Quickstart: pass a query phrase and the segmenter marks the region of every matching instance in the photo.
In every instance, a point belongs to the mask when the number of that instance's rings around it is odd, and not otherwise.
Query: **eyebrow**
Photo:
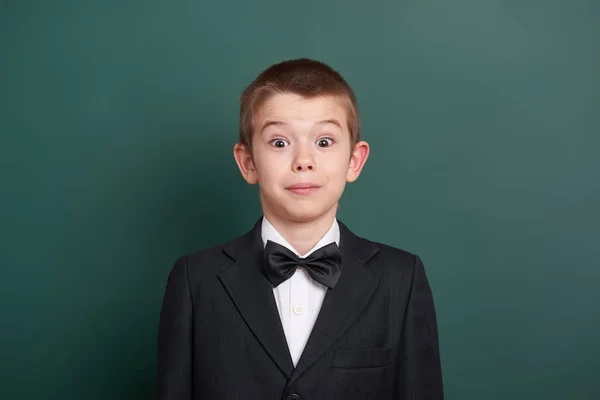
[[[263,132],[267,127],[272,126],[285,126],[289,125],[285,122],[276,120],[268,120],[262,125],[261,132]],[[333,124],[337,126],[341,129],[343,129],[341,124],[338,120],[334,119],[328,119],[317,122],[318,126],[319,125]]]
[[[272,121],[267,120],[262,126],[261,131],[262,133],[267,127],[272,126],[284,126],[288,124],[282,121],[270,120]]]

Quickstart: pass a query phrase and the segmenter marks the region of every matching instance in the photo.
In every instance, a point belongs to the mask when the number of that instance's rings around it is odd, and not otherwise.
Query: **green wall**
[[[600,3],[595,1],[490,0],[352,1],[73,1],[0,1],[0,262],[1,268],[0,391],[2,399],[150,399],[154,388],[157,323],[167,275],[177,256],[239,236],[261,215],[256,188],[245,185],[231,155],[237,132],[238,94],[264,67],[285,59],[305,56],[323,60],[338,69],[355,89],[361,108],[364,137],[373,149],[360,181],[348,186],[341,203],[340,218],[358,234],[415,252],[424,259],[438,308],[446,395],[448,400],[569,399],[600,399],[597,377],[600,366],[600,115]]]

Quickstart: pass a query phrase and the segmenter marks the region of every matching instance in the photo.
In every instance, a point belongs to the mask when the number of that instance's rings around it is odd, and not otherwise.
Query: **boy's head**
[[[239,139],[234,148],[234,156],[242,174],[248,183],[259,184],[263,211],[269,220],[285,220],[291,222],[306,222],[335,215],[338,201],[342,194],[346,183],[357,179],[368,156],[369,148],[368,143],[360,141],[360,123],[356,99],[352,90],[342,77],[330,67],[322,63],[307,59],[298,59],[275,64],[264,71],[246,88],[241,97]]]
[[[339,73],[324,63],[308,59],[296,59],[273,65],[262,72],[243,92],[240,101],[240,114],[238,143],[247,147],[250,153],[253,147],[253,139],[255,131],[255,118],[262,105],[269,99],[278,94],[287,93],[293,93],[308,99],[320,97],[334,97],[344,109],[347,115],[345,121],[350,133],[350,141],[351,147],[360,140],[360,121],[356,98],[351,88]]]

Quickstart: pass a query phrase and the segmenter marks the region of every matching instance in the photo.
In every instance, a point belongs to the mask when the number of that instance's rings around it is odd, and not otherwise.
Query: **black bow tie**
[[[298,267],[304,267],[312,279],[332,289],[334,288],[338,281],[341,273],[342,259],[341,253],[337,245],[334,243],[329,244],[317,250],[305,258],[299,258],[290,250],[284,246],[268,240],[264,252],[264,267],[267,277],[274,287],[276,287],[283,282],[292,276]]]

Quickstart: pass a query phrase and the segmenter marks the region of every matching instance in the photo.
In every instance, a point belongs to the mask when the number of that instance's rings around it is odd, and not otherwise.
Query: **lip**
[[[288,187],[285,188],[289,190],[298,189],[304,189],[319,188],[320,186],[316,184],[308,182],[304,182],[306,183],[300,183],[288,186]]]
[[[286,189],[295,194],[302,195],[307,195],[317,191],[320,187],[321,186],[313,183],[306,182],[304,183],[300,183],[288,186]]]

